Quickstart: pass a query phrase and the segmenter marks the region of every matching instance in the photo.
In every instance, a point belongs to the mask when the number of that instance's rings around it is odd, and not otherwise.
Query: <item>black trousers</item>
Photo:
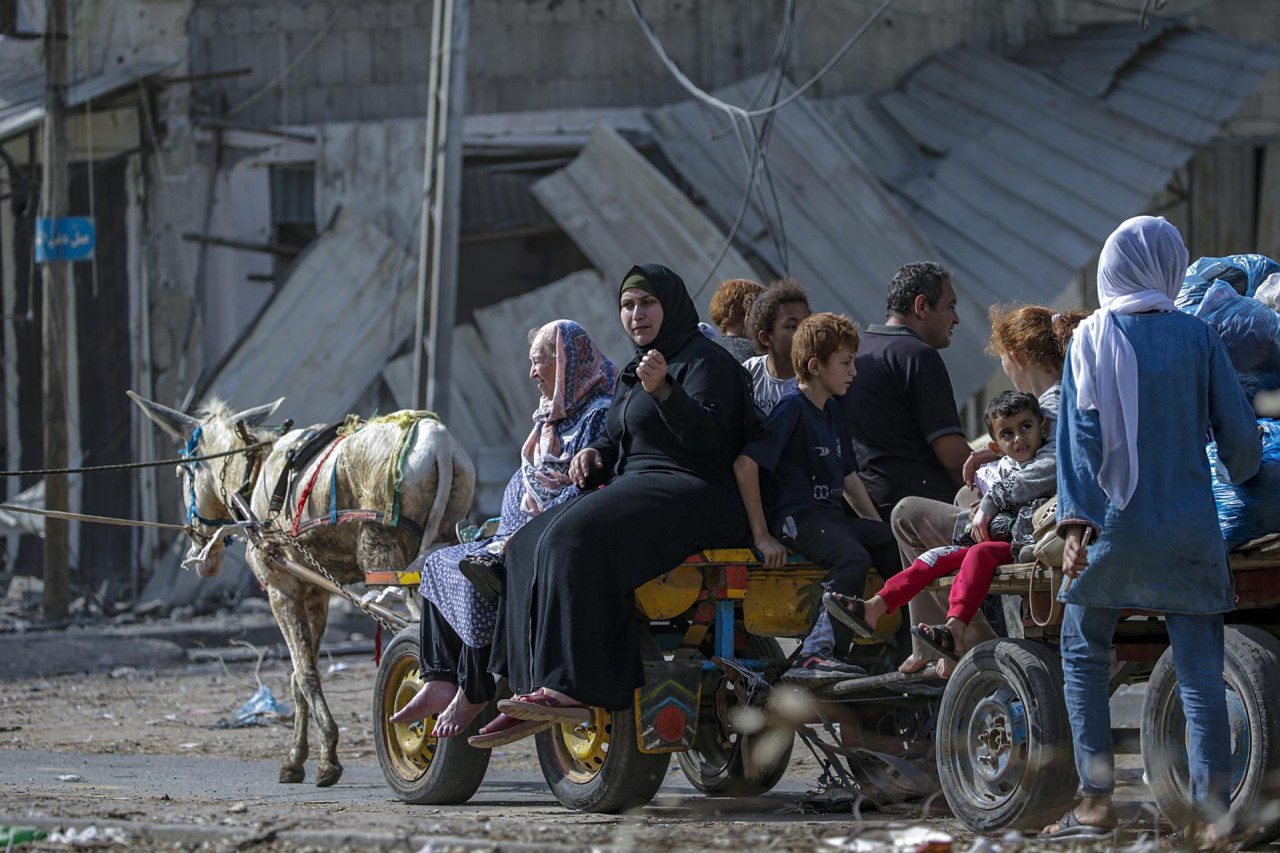
[[[792,513],[793,526],[784,524],[779,536],[781,541],[813,563],[828,570],[822,584],[827,590],[863,598],[869,570],[874,566],[884,580],[901,570],[901,559],[898,546],[889,524],[861,518],[845,505],[843,509],[835,506],[823,506]],[[832,624],[835,641],[835,652],[839,655],[848,652],[854,637],[852,630],[834,618]]]
[[[488,671],[491,647],[474,648],[465,644],[445,619],[433,603],[424,599],[421,625],[420,664],[423,681],[444,681],[457,685],[469,702],[476,704],[492,700],[496,695],[495,681]]]

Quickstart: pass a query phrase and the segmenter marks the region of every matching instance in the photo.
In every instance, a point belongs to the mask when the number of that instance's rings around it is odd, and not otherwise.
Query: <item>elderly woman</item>
[[[1191,799],[1206,819],[1218,821],[1227,812],[1231,735],[1224,690],[1224,614],[1234,608],[1233,583],[1212,492],[1204,438],[1211,429],[1231,483],[1240,483],[1257,472],[1262,450],[1255,416],[1242,391],[1227,352],[1214,330],[1199,319],[1176,311],[1174,302],[1189,256],[1177,229],[1161,217],[1139,216],[1125,222],[1106,240],[1099,259],[1097,283],[1100,308],[1075,331],[1064,376],[1058,432],[1058,532],[1065,540],[1061,654],[1082,802],[1046,831],[1059,837],[1104,835],[1117,824],[1112,802],[1114,763],[1109,707],[1110,650],[1116,625],[1125,609],[1136,608],[1164,613],[1187,727],[1187,754]]]
[[[390,718],[393,723],[413,722],[438,713],[433,736],[450,737],[464,732],[478,713],[495,696],[494,680],[487,670],[499,603],[478,592],[459,570],[460,562],[499,560],[508,538],[530,520],[581,493],[569,477],[571,458],[602,437],[617,371],[579,324],[559,319],[530,333],[530,376],[542,394],[534,427],[522,449],[523,462],[505,489],[499,527],[492,538],[430,552],[413,564],[421,572],[424,603],[420,660],[424,685],[406,706]]]
[[[623,327],[637,346],[635,358],[622,372],[603,438],[574,457],[569,473],[582,487],[608,481],[604,489],[593,489],[530,522],[508,542],[505,619],[494,642],[493,672],[506,675],[516,696],[498,704],[502,713],[470,741],[474,746],[491,747],[515,741],[559,723],[586,721],[590,705],[614,711],[630,708],[634,689],[644,682],[633,590],[674,567],[699,547],[744,542],[748,526],[731,467],[756,419],[746,375],[729,352],[699,334],[697,313],[680,277],[662,265],[635,266],[624,278],[618,294]]]

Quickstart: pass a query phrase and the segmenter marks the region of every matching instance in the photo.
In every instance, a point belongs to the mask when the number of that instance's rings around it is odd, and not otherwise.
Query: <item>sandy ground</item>
[[[799,747],[778,794],[746,800],[709,799],[690,789],[673,761],[666,785],[654,804],[633,816],[574,815],[555,803],[542,782],[531,739],[494,752],[484,787],[467,806],[436,808],[401,804],[383,783],[374,752],[370,715],[375,668],[371,660],[348,657],[326,662],[325,692],[341,731],[340,758],[347,770],[341,783],[330,789],[276,783],[276,765],[290,743],[291,726],[278,724],[238,729],[215,729],[218,720],[230,717],[261,683],[286,701],[288,666],[284,662],[212,664],[155,672],[122,667],[108,674],[0,682],[0,761],[12,775],[0,779],[0,813],[50,818],[96,818],[104,822],[242,828],[265,837],[249,847],[211,845],[208,849],[306,849],[266,837],[283,829],[329,830],[350,833],[452,836],[490,841],[545,844],[561,848],[612,845],[641,849],[748,849],[815,850],[825,838],[848,834],[851,815],[822,815],[802,811],[795,803],[818,775],[817,763]],[[916,819],[921,807],[911,805],[892,815],[895,819]],[[155,777],[172,772],[178,782],[156,788]],[[200,791],[199,781],[228,774],[228,778]],[[129,849],[175,849],[171,846],[145,847],[135,838]],[[954,820],[937,824],[957,830]],[[369,841],[350,849],[370,849]]]

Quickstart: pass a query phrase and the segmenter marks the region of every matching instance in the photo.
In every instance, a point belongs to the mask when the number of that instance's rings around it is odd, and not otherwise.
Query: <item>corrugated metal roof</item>
[[[43,78],[29,78],[21,83],[0,87],[4,92],[0,97],[0,141],[24,131],[42,122],[45,112],[44,105]],[[170,62],[113,69],[108,72],[68,86],[67,107],[73,107],[128,87],[138,82],[175,66],[177,62]]]
[[[414,261],[385,234],[344,209],[298,259],[287,278],[206,386],[209,392],[239,407],[257,405],[284,396],[288,398],[281,412],[300,426],[342,418],[377,377],[387,360],[414,331]]]
[[[808,288],[814,309],[844,313],[864,325],[884,320],[887,284],[903,263],[940,258],[939,251],[845,140],[853,128],[864,127],[858,143],[869,159],[888,174],[905,175],[923,158],[913,152],[907,136],[887,123],[864,122],[864,114],[877,109],[860,99],[843,99],[835,127],[809,102],[801,98],[779,112],[769,143],[768,156],[788,247],[788,272]],[[694,100],[653,111],[650,115],[657,143],[666,157],[699,194],[722,223],[732,223],[742,200],[745,166],[732,135],[722,133],[723,115]],[[965,398],[982,386],[990,372],[990,364],[981,356],[986,336],[983,308],[963,291],[968,283],[960,282],[961,323],[945,356],[958,397]],[[739,244],[749,247],[779,276],[785,270],[759,203],[754,199],[737,237]],[[747,103],[758,87],[758,80],[746,80],[715,94],[729,103]]]
[[[849,143],[905,203],[911,215],[971,293],[985,303],[1008,301],[1054,304],[1081,268],[1089,264],[1116,223],[1146,210],[1152,198],[1166,187],[1174,170],[1186,162],[1253,90],[1265,69],[1280,63],[1280,53],[1205,32],[1167,28],[1152,39],[1130,24],[1124,32],[1111,32],[1029,52],[1031,58],[1056,57],[1051,75],[978,49],[946,51],[919,68],[898,88],[869,100],[882,111],[849,99],[832,99],[822,105]],[[906,152],[883,152],[896,132],[915,142]],[[1084,73],[1083,84],[1069,88],[1050,78]],[[1189,71],[1178,66],[1190,55],[1204,57],[1204,68]],[[1108,91],[1102,99],[1082,91]]]
[[[1207,142],[1238,109],[1268,71],[1280,62],[1280,51],[1270,46],[1244,41],[1203,29],[1192,29],[1170,22],[1156,22],[1146,34],[1129,24],[1091,26],[1074,34],[1029,46],[1013,57],[1020,63],[1040,71],[1056,83],[1102,100],[1107,106],[1163,133],[1197,146]]]
[[[607,282],[616,283],[636,263],[655,262],[666,264],[685,279],[698,306],[708,304],[711,292],[693,293],[723,245],[725,235],[676,187],[612,129],[602,125],[594,130],[589,143],[571,164],[536,183],[531,191],[580,247]],[[738,277],[757,278],[757,273],[732,247],[715,271],[712,282]]]

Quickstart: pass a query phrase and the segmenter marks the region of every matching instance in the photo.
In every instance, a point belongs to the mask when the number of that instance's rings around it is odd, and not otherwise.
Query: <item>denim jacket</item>
[[[1125,511],[1116,510],[1097,481],[1103,455],[1097,411],[1078,410],[1075,384],[1067,358],[1058,423],[1058,525],[1084,524],[1093,529],[1087,568],[1059,599],[1077,605],[1191,614],[1223,613],[1234,608],[1234,596],[1225,543],[1218,522],[1205,446],[1211,428],[1232,483],[1240,483],[1257,473],[1262,451],[1254,412],[1241,390],[1236,373],[1217,334],[1200,319],[1177,312],[1117,315],[1116,321],[1134,349],[1138,364],[1138,444],[1139,472],[1136,490]]]

